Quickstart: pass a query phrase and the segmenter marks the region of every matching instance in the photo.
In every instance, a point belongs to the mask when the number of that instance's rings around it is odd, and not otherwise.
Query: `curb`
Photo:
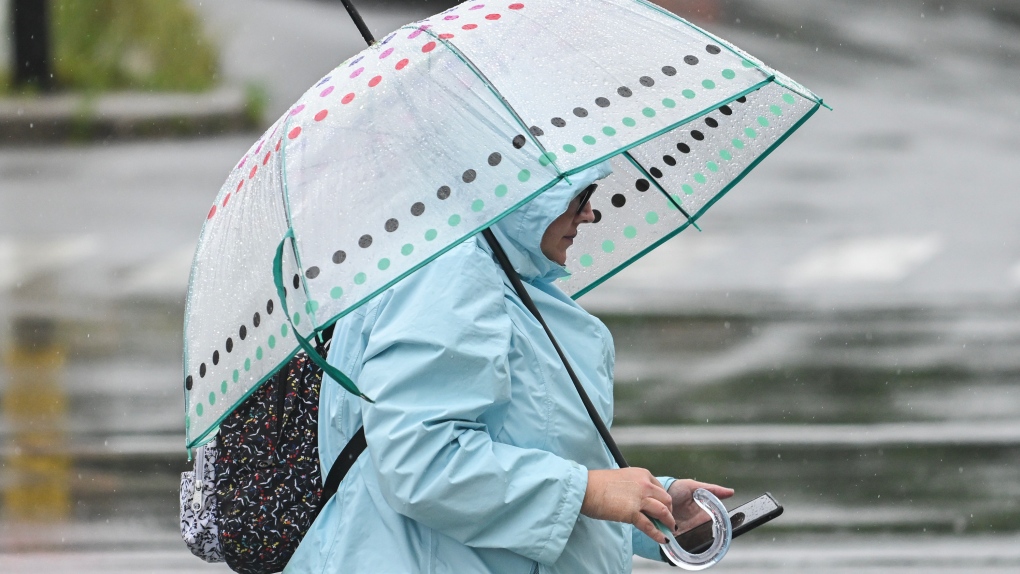
[[[202,93],[174,93],[118,92],[92,96],[80,93],[69,93],[31,97],[0,98],[0,146],[10,146],[28,143],[47,143],[80,142],[115,139],[158,138],[218,134],[253,130],[259,127],[257,104],[239,87],[228,86]]]

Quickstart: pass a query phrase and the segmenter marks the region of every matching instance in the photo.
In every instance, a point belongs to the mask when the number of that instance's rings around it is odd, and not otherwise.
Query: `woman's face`
[[[582,193],[573,199],[565,212],[555,219],[544,232],[540,245],[543,254],[551,260],[561,265],[565,265],[567,249],[572,245],[580,224],[593,222],[595,218],[589,201],[585,201],[584,207],[579,205],[583,195],[587,195]]]

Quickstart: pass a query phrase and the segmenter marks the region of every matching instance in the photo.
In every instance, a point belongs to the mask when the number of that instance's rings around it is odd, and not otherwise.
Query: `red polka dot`
[[[348,93],[342,98],[341,103],[345,105],[348,104],[355,99],[355,94],[353,93]]]
[[[381,82],[382,78],[381,76],[374,76],[368,83],[369,87],[374,87],[378,85]]]
[[[257,171],[258,167],[256,164],[255,166],[253,166],[249,174],[249,179],[253,178],[255,175]]]
[[[281,147],[282,141],[283,140],[278,140],[278,141],[275,147],[275,151],[279,151]]]
[[[267,152],[267,153],[265,156],[263,161],[263,165],[266,165],[269,161],[271,156],[271,152]]]
[[[223,200],[222,205],[225,208],[231,196],[231,194],[229,193],[227,193]]]
[[[476,24],[467,24],[463,26],[462,25],[462,29],[467,30],[472,30],[478,27],[477,26]]]
[[[397,70],[401,70],[405,67],[406,67],[410,60],[406,59],[402,59],[397,63],[395,67]]]
[[[422,52],[427,53],[433,50],[436,46],[435,42],[429,42],[422,47]]]
[[[210,219],[215,215],[216,211],[216,207],[217,206],[213,205],[210,210],[207,216],[207,219]]]
[[[244,179],[243,179],[239,181],[237,186],[235,190],[235,193],[239,192],[243,186],[244,182]]]
[[[443,39],[449,39],[454,37],[454,35],[450,33],[446,33],[442,34],[439,34],[438,38]]]
[[[514,3],[509,6],[509,9],[514,10],[519,10],[524,8],[524,4],[520,3]]]
[[[300,126],[293,128],[288,134],[289,139],[294,139],[298,137],[301,133],[301,131],[302,131]]]
[[[314,117],[315,121],[321,121],[326,118],[328,114],[328,110],[323,110],[319,111]]]
[[[485,18],[488,20],[496,20],[500,19],[501,15],[499,14],[488,14]]]

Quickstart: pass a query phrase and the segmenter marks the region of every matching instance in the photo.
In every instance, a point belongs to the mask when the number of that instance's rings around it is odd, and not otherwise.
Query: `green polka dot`
[[[704,184],[707,182],[707,178],[701,173],[696,173],[694,176],[695,181],[700,184]]]
[[[642,114],[647,117],[650,118],[655,116],[656,114],[655,110],[649,107],[647,107],[642,110]]]
[[[518,180],[521,182],[525,182],[529,180],[531,176],[530,171],[526,170],[521,170],[518,175]]]
[[[755,139],[758,135],[755,129],[749,127],[744,130],[745,135],[751,139]]]
[[[743,141],[738,138],[734,138],[731,143],[737,149],[743,149],[744,145],[745,145]]]
[[[671,197],[673,198],[674,202],[678,205],[683,203],[682,199],[679,195],[675,194],[674,193]],[[672,202],[670,202],[669,207],[672,210],[676,210],[677,206]]]
[[[366,273],[360,272],[355,275],[354,280],[355,284],[360,285],[365,283],[367,279]],[[296,320],[295,323],[296,325]]]
[[[282,324],[281,327],[280,332],[282,337],[287,337],[288,335],[289,329],[287,324]]]
[[[777,116],[781,116],[782,114],[782,109],[777,105],[774,104],[770,106],[770,110],[773,114]]]
[[[725,69],[722,71],[722,75],[725,79],[730,80],[734,79],[736,75],[735,71],[734,71],[730,69]]]
[[[331,288],[330,297],[333,299],[340,299],[343,295],[343,289],[338,286]]]
[[[480,199],[473,200],[471,207],[472,211],[476,212],[480,212],[484,207],[484,201]]]
[[[613,241],[609,240],[605,240],[602,244],[602,250],[606,253],[611,253],[615,250],[615,245]]]
[[[670,98],[666,98],[662,100],[662,105],[667,108],[673,108],[676,106],[676,102]]]
[[[551,152],[545,152],[539,159],[539,163],[543,166],[547,166],[556,160],[556,155]]]
[[[610,126],[606,126],[602,128],[602,132],[607,136],[613,136],[616,134],[616,130]]]
[[[659,218],[658,214],[655,212],[648,212],[645,218],[646,222],[650,224],[654,224],[658,222]]]
[[[267,340],[267,343],[270,349],[275,348],[276,343],[276,339],[274,335],[270,335]]]
[[[746,59],[742,61],[742,65],[746,68],[752,68],[756,66],[750,61]]]
[[[508,188],[505,184],[501,184],[495,187],[494,193],[496,197],[503,197],[508,193]]]
[[[251,362],[250,358],[246,358],[243,367],[246,372],[250,371],[251,366]]]
[[[788,93],[782,96],[782,98],[786,103],[791,104],[791,105],[795,103],[795,99],[793,95]]]
[[[589,254],[585,254],[580,257],[579,261],[582,267],[590,267],[593,263],[593,257]]]
[[[692,90],[688,89],[682,90],[682,94],[685,98],[689,99],[693,99],[696,97],[696,93]]]
[[[306,302],[305,307],[306,313],[311,314],[318,310],[319,305],[317,301],[311,300]]]
[[[768,119],[763,116],[759,116],[757,120],[759,125],[763,127],[765,127],[769,126],[769,123]]]
[[[732,155],[729,151],[724,149],[719,152],[720,157],[724,160],[728,161],[732,159]]]
[[[413,252],[414,248],[415,247],[411,244],[406,244],[402,246],[401,250],[401,254],[405,256],[409,255]]]
[[[709,161],[706,165],[709,170],[713,172],[717,172],[719,169],[718,165],[715,162]]]
[[[215,404],[216,400],[216,396],[214,392],[210,392],[208,401],[210,405],[211,406]]]
[[[706,89],[710,90],[715,88],[715,84],[711,79],[707,79],[702,82],[702,86]]]
[[[636,125],[636,121],[632,118],[628,117],[622,118],[622,122],[625,126],[629,127],[633,127]]]
[[[681,187],[683,191],[686,195],[691,195],[695,192],[692,186],[688,184],[683,184]]]
[[[301,318],[301,317],[300,313],[296,312],[295,312],[293,316],[293,324],[296,325],[300,324]]]
[[[424,236],[427,241],[431,241],[435,239],[438,235],[436,230],[434,229],[430,229],[428,230],[427,230]]]
[[[570,144],[566,144],[563,146],[563,150],[568,153],[574,153],[578,150],[577,149],[576,147]]]
[[[452,227],[458,226],[461,221],[461,217],[457,214],[452,214],[448,219],[448,224]]]
[[[630,239],[634,238],[637,234],[637,229],[633,226],[626,226],[623,232],[624,236]]]
[[[588,135],[585,135],[582,139],[583,142],[588,145],[593,145],[596,143],[596,139],[592,136]]]
[[[203,405],[201,404],[197,404],[195,409],[198,416],[202,416],[203,414]]]
[[[220,388],[221,390],[221,394],[226,394],[228,390],[228,384],[226,380],[222,380]]]
[[[261,346],[258,346],[256,350],[256,359],[258,360],[262,360],[263,356],[263,350]]]
[[[235,384],[239,381],[239,371],[235,369],[232,374],[232,379]]]
[[[390,260],[387,258],[381,258],[377,265],[378,269],[384,271],[389,268],[390,264]]]

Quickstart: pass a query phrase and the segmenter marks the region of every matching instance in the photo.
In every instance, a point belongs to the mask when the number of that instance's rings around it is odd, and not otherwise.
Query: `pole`
[[[358,11],[350,0],[340,0],[348,12],[351,18],[358,29],[369,46],[374,45],[376,41]]]
[[[50,91],[53,86],[50,57],[49,18],[49,0],[11,0],[11,18],[14,48],[13,52],[14,64],[14,85],[19,86],[32,86],[44,91]]]

